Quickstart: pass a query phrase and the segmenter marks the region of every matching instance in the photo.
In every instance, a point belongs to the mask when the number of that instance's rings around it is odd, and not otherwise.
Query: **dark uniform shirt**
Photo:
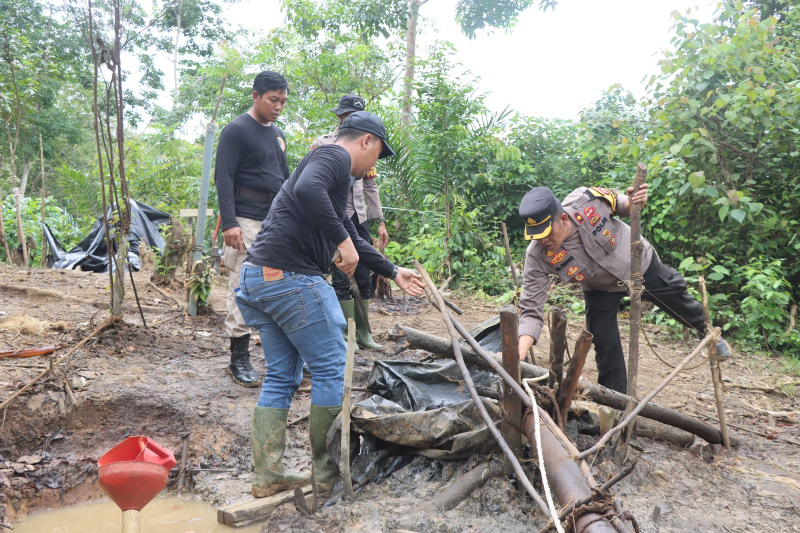
[[[328,271],[337,245],[351,237],[361,262],[378,274],[391,278],[394,266],[358,235],[351,219],[346,216],[351,184],[350,175],[351,161],[349,153],[339,145],[327,145],[314,149],[302,160],[278,194],[258,236],[248,251],[247,261],[253,264],[304,274],[320,276]]]
[[[239,226],[236,217],[240,217],[263,221],[269,212],[270,202],[236,194],[240,186],[254,191],[277,194],[289,175],[285,152],[286,144],[283,133],[276,125],[265,126],[259,123],[246,112],[226,125],[219,136],[215,167],[215,182],[217,190],[223,230]]]

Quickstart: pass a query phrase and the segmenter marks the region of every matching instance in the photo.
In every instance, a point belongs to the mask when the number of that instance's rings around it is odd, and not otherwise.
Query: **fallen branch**
[[[757,407],[745,401],[740,398],[737,398],[741,403],[750,408],[756,411],[775,417],[784,417],[797,416],[800,412],[800,411],[773,411]]]
[[[453,345],[455,358],[474,403],[490,432],[512,465],[518,480],[525,488],[528,493],[544,513],[548,513],[548,507],[535,490],[526,475],[516,457],[498,431],[493,421],[487,412],[476,390],[469,371],[462,356],[460,348],[457,342],[457,336],[449,313],[445,308],[445,303],[424,267],[419,262],[415,261],[415,267],[422,276],[430,291],[438,304],[440,312],[450,334]]]
[[[114,317],[108,317],[86,337],[75,346],[68,351],[64,356],[55,361],[54,366],[64,361],[74,352],[80,348],[98,333],[110,325],[115,321]],[[0,409],[4,408],[20,395],[34,384],[50,373],[50,369],[49,368],[43,371],[1,404],[0,405]]]
[[[800,441],[798,441],[788,438],[778,440],[776,435],[763,432],[735,424],[729,423],[728,425],[733,428],[753,434],[757,435],[772,441],[783,442],[795,445],[800,447]],[[702,413],[696,412],[697,415],[704,418],[718,422],[718,420],[713,416]]]
[[[777,383],[773,386],[729,382],[724,384],[728,388],[737,388],[747,390],[754,390],[769,393],[778,392],[778,389],[788,386],[795,386],[800,385],[800,381],[789,381],[787,382]]]
[[[722,443],[719,429],[684,413],[651,402],[646,404],[639,415],[681,429],[699,437],[712,444]],[[388,333],[389,338],[403,344],[402,349],[421,349],[446,358],[454,359],[452,343],[446,340],[417,329],[397,324]],[[630,398],[626,395],[580,378],[578,393],[588,400],[619,410],[624,410]],[[465,361],[474,366],[494,370],[494,366],[468,346],[461,345],[462,355]],[[541,367],[522,362],[520,366],[522,378],[535,378],[549,375],[549,371]],[[738,439],[731,438],[732,444],[738,444]],[[497,357],[492,356],[499,367],[500,362]]]
[[[604,446],[613,435],[624,428],[643,410],[644,406],[658,394],[666,385],[670,383],[675,376],[696,356],[700,353],[711,340],[715,333],[718,335],[718,328],[715,328],[716,331],[706,336],[700,343],[658,386],[645,396],[624,420],[619,424],[603,435],[597,443],[580,454],[578,458],[585,458],[595,453]]]
[[[87,305],[106,311],[109,307],[109,303],[104,301],[97,301],[85,299],[67,295],[56,291],[36,288],[35,287],[21,286],[6,284],[0,284],[0,289],[25,293],[31,297],[38,296],[55,298],[60,300]],[[141,305],[141,309],[145,311],[156,312],[163,312],[176,309],[172,307],[161,307]],[[139,312],[139,306],[123,305],[122,310],[132,312]]]
[[[180,309],[185,309],[185,306],[174,297],[154,284],[152,281],[148,280],[149,286],[153,288],[162,295],[172,300],[177,304]]]
[[[423,505],[423,508],[447,511],[455,508],[463,501],[471,495],[473,491],[484,484],[487,479],[502,469],[500,463],[491,459],[487,464],[481,464],[471,470],[448,485],[431,499]]]

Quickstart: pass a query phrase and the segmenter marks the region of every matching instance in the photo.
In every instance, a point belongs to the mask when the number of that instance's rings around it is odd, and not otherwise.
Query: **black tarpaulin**
[[[53,269],[74,269],[80,267],[83,271],[104,272],[108,271],[108,262],[105,229],[102,216],[96,222],[88,235],[77,245],[69,251],[65,252],[55,236],[46,224],[42,224],[43,234],[47,240],[49,249],[53,259]],[[141,268],[141,261],[138,256],[140,243],[144,240],[146,246],[158,249],[162,253],[166,243],[160,233],[160,227],[168,223],[170,215],[143,203],[131,200],[131,224],[128,240],[128,263],[135,272]],[[112,210],[110,207],[108,213],[109,221],[112,217]],[[115,229],[111,229],[113,239]]]

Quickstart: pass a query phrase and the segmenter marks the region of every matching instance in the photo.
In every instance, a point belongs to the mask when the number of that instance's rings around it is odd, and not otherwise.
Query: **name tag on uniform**
[[[264,281],[275,281],[282,280],[284,276],[283,270],[264,266],[262,269],[262,273]]]

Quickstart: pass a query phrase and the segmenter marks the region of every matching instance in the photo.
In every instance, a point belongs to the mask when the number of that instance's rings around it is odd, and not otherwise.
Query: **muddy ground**
[[[248,497],[251,477],[250,422],[260,389],[237,387],[223,370],[228,358],[228,341],[223,334],[224,278],[214,287],[211,315],[190,319],[147,283],[149,272],[135,274],[141,303],[164,310],[146,312],[147,329],[137,313],[127,312],[124,323],[99,334],[57,368],[57,377],[43,380],[13,401],[0,415],[0,524],[22,520],[29,513],[104,497],[97,483],[96,460],[127,435],[146,434],[179,454],[181,435],[190,432],[188,462],[194,467],[215,471],[194,473],[188,478],[197,495],[217,506]],[[635,472],[614,488],[645,532],[722,531],[800,531],[800,439],[798,386],[769,391],[754,389],[799,379],[796,366],[779,357],[738,352],[722,369],[728,386],[726,409],[730,423],[768,436],[732,428],[743,444],[731,453],[698,440],[688,449],[640,438],[635,447],[640,460]],[[313,519],[303,518],[292,505],[282,506],[264,526],[265,531],[299,532],[316,531],[518,532],[535,530],[545,523],[520,487],[501,475],[493,478],[457,508],[444,514],[421,514],[417,508],[455,476],[477,464],[478,456],[466,461],[433,461],[419,457],[381,484],[366,486],[353,506],[341,504],[325,508]],[[0,351],[57,344],[57,357],[82,340],[107,314],[88,304],[0,288]],[[107,301],[108,275],[61,271],[23,270],[0,265],[0,284],[51,290],[81,300]],[[716,414],[708,366],[702,365],[679,376],[658,398],[659,403],[693,414]],[[396,303],[373,302],[373,329],[378,335],[398,323],[446,336],[440,317],[426,302],[397,298]],[[47,367],[46,357],[0,360],[0,401],[4,400]],[[419,360],[427,354],[413,350],[394,354],[394,344],[387,342],[383,353],[361,351],[356,357],[354,385],[364,384],[374,359]],[[286,465],[294,470],[310,466],[306,422],[300,422],[289,429]],[[653,388],[671,369],[655,357],[643,338],[639,373],[640,390]],[[674,365],[693,348],[649,326],[648,338],[661,359]],[[461,321],[470,328],[496,313],[498,306],[454,294],[452,299],[466,311]],[[308,413],[309,393],[298,393],[288,419]],[[581,317],[573,317],[569,329],[571,347],[580,331]],[[591,352],[584,374],[593,381],[597,374]],[[263,366],[263,355],[253,342],[253,364]],[[549,348],[546,337],[535,350],[540,361]],[[77,404],[66,398],[64,380],[70,382]],[[604,467],[597,472],[598,480],[609,474]]]

